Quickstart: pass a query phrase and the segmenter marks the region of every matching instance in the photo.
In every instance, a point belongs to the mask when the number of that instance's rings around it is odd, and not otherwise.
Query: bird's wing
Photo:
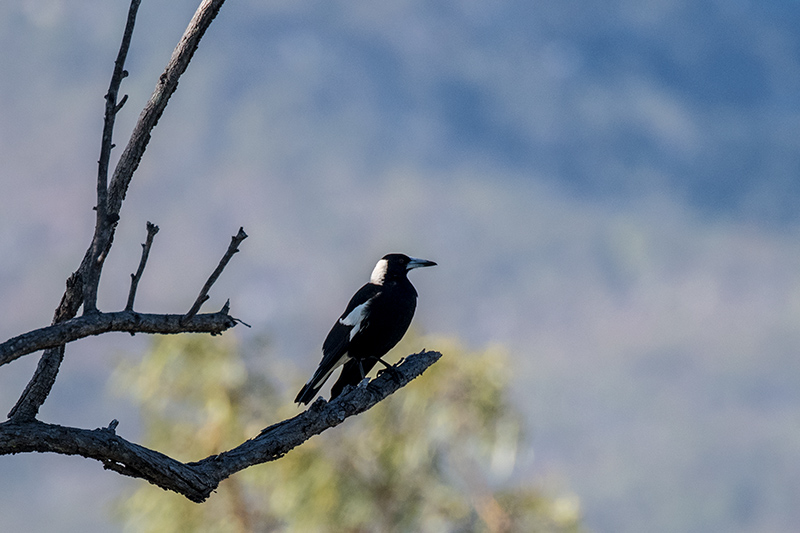
[[[313,376],[300,392],[295,400],[298,403],[308,403],[316,394],[333,371],[348,360],[347,349],[351,340],[356,333],[366,326],[367,321],[365,319],[372,299],[382,291],[380,286],[369,283],[361,288],[351,299],[345,311],[334,325],[323,343],[323,358]]]

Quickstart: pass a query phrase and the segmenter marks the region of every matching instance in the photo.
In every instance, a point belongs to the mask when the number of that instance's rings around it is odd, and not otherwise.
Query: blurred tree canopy
[[[510,370],[500,349],[469,354],[454,341],[436,339],[433,344],[446,355],[422,376],[369,411],[309,441],[277,461],[251,468],[222,482],[217,493],[204,504],[193,504],[181,496],[145,484],[120,501],[116,510],[127,531],[136,532],[480,532],[574,532],[579,530],[579,509],[574,497],[552,498],[533,486],[504,486],[514,466],[522,436],[521,418],[506,399]],[[291,400],[295,387],[281,391],[263,373],[248,369],[233,336],[215,338],[193,335],[159,337],[137,365],[120,365],[114,382],[139,404],[144,425],[144,443],[182,460],[197,460],[234,446],[258,433],[261,428],[299,412]],[[410,333],[399,347],[399,353],[410,353],[422,343]]]

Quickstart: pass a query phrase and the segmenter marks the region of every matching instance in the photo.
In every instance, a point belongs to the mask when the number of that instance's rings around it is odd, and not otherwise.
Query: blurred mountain
[[[275,351],[311,372],[327,327],[382,254],[397,250],[436,260],[441,267],[413,278],[421,296],[415,325],[425,331],[459,336],[475,347],[502,342],[513,355],[517,400],[533,429],[533,462],[516,475],[544,477],[579,494],[589,527],[612,532],[794,531],[798,522],[800,367],[800,221],[797,215],[800,161],[800,6],[793,1],[508,2],[301,2],[241,0],[222,8],[160,123],[129,193],[101,287],[101,308],[121,309],[149,219],[160,226],[136,305],[142,311],[185,311],[240,224],[251,235],[214,289],[208,307],[219,307],[230,296],[234,314],[255,327],[235,333],[243,338],[267,335]],[[0,332],[3,339],[48,323],[69,273],[76,268],[89,241],[103,102],[126,12],[126,2],[26,0],[0,4],[0,181],[5,192],[0,198]],[[12,523],[37,519],[62,531],[96,530],[102,497],[125,483],[86,461],[30,456],[0,458],[0,476],[17,484],[0,499],[0,513]],[[105,386],[114,357],[135,357],[147,339],[121,335],[76,342],[43,414],[44,420],[98,428],[119,417],[121,434],[135,439],[139,426],[122,400],[108,396]],[[117,122],[118,152],[195,7],[195,2],[143,3],[122,90],[130,97]],[[0,408],[9,410],[36,363],[35,355],[0,369]],[[63,506],[42,495],[54,480],[81,476],[91,491],[58,491]]]

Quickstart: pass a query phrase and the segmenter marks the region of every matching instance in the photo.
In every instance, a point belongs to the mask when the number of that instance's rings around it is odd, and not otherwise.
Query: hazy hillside
[[[800,337],[800,179],[800,6],[795,2],[478,2],[293,2],[242,0],[223,7],[159,126],[128,196],[100,294],[101,306],[121,309],[149,219],[161,226],[138,297],[141,311],[184,311],[240,224],[251,236],[212,293],[212,307],[231,297],[234,313],[255,327],[235,332],[246,339],[266,335],[276,353],[310,372],[329,324],[383,253],[396,250],[436,260],[440,267],[412,275],[421,297],[415,324],[424,332],[456,334],[475,346],[502,342],[517,366],[516,397],[528,416],[533,446],[515,475],[534,476],[579,496],[589,527],[608,532],[791,532],[800,520],[800,428],[797,423]],[[0,184],[0,338],[47,324],[70,271],[78,265],[89,239],[103,100],[126,12],[126,2],[29,0],[0,4]],[[128,484],[87,461],[57,457],[0,457],[0,514],[12,525],[35,516],[58,531],[113,530],[102,505]],[[119,417],[123,436],[135,437],[137,421],[105,387],[118,352],[136,352],[147,339],[122,336],[77,342],[42,416],[49,421],[97,427]],[[117,144],[122,145],[196,2],[143,3],[123,89],[131,97],[118,121]],[[37,361],[32,356],[0,369],[0,409],[10,409]]]

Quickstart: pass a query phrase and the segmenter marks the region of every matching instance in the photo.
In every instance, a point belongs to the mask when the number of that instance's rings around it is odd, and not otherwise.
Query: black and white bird
[[[436,262],[409,257],[403,254],[394,253],[385,255],[376,265],[368,282],[351,299],[345,311],[331,329],[322,347],[323,358],[313,376],[298,393],[295,402],[306,404],[313,399],[334,370],[344,364],[341,374],[331,391],[331,400],[339,395],[346,385],[356,385],[365,377],[378,361],[390,368],[382,357],[402,339],[410,324],[416,307],[417,293],[406,274],[413,268],[435,266]]]

